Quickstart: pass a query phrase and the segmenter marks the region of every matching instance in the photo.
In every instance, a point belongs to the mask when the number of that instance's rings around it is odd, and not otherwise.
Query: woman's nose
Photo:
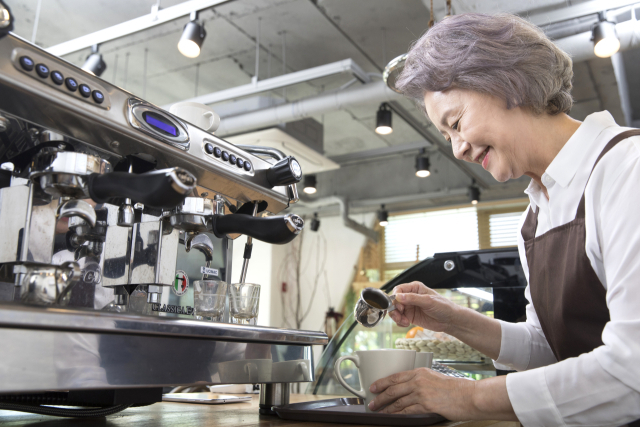
[[[470,144],[461,138],[457,137],[452,139],[452,146],[454,155],[457,159],[462,160],[469,160],[465,158],[470,149]]]

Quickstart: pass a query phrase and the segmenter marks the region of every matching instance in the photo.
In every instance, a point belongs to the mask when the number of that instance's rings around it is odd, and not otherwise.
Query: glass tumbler
[[[260,285],[247,283],[230,284],[229,293],[230,312],[232,323],[241,324],[256,325],[259,308]]]
[[[227,283],[219,280],[199,280],[194,282],[194,303],[195,315],[199,317],[209,317],[213,321],[219,322],[223,320],[227,291]]]

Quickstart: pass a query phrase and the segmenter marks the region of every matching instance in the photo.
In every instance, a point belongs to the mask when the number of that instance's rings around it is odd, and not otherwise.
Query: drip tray
[[[446,419],[436,413],[409,415],[402,415],[371,413],[366,413],[363,399],[357,398],[338,398],[319,401],[314,401],[285,405],[273,408],[280,418],[290,420],[350,424],[360,424],[394,426],[425,426],[435,424]]]

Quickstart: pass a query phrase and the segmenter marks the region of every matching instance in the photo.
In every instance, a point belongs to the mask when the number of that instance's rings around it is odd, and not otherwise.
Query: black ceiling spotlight
[[[592,40],[594,44],[594,51],[595,55],[602,58],[606,58],[610,57],[618,51],[620,47],[620,41],[618,38],[615,28],[615,23],[607,20],[604,12],[598,12],[599,22],[595,24],[592,30]]]
[[[468,188],[468,192],[471,204],[474,205],[478,204],[478,203],[480,199],[480,190],[476,185],[476,183],[475,178],[472,182],[472,185]]]
[[[178,49],[183,55],[189,58],[196,58],[200,53],[203,42],[206,36],[206,32],[203,24],[198,21],[198,12],[196,10],[190,14],[190,22],[185,25],[183,32],[178,44]]]
[[[383,227],[384,227],[389,224],[388,223],[388,213],[386,209],[384,204],[381,205],[381,210],[378,211],[378,215],[379,225]]]
[[[81,68],[86,71],[94,75],[99,76],[103,74],[107,67],[102,57],[102,54],[99,53],[99,47],[97,44],[92,46],[91,53],[87,58],[85,62]]]
[[[316,176],[314,175],[305,175],[304,178],[304,182],[303,191],[307,194],[315,194],[317,191],[317,187]]]
[[[382,103],[380,106],[376,116],[376,127],[375,132],[381,135],[387,135],[393,132],[392,123],[392,111],[387,103]]]
[[[429,158],[425,156],[426,149],[425,151],[424,147],[416,157],[416,166],[415,164],[416,170],[415,174],[417,177],[424,178],[430,176],[431,172],[430,171],[430,165]]]
[[[311,221],[310,227],[311,231],[317,232],[319,228],[320,224],[320,220],[318,219],[318,215],[316,211]]]

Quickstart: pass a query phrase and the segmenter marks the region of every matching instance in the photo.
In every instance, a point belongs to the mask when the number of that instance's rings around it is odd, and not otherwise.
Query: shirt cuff
[[[507,375],[506,384],[508,395],[513,408],[520,422],[524,427],[549,426],[566,426],[552,397],[546,382],[544,368],[540,368],[527,371],[509,374]]]
[[[524,324],[506,322],[500,320],[501,328],[501,344],[499,356],[494,363],[498,369],[503,369],[504,366],[520,371],[526,370],[529,365],[531,354],[531,336]]]

